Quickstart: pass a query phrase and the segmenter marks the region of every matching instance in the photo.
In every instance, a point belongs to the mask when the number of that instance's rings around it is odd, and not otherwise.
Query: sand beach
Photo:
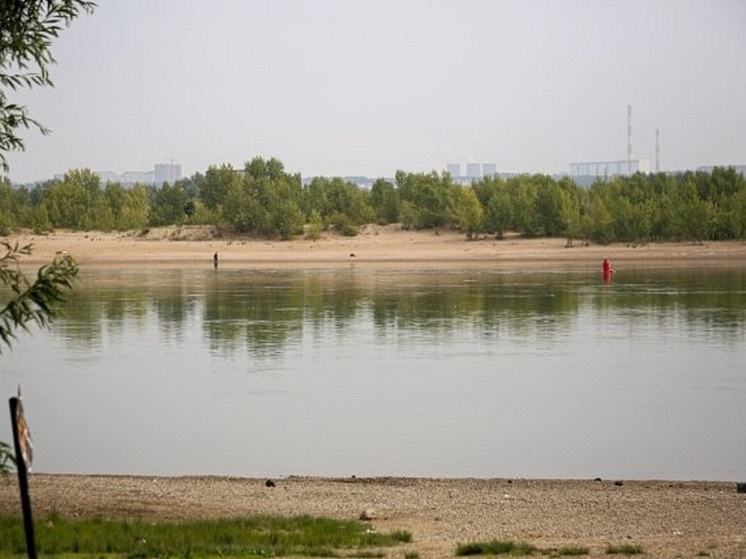
[[[23,265],[40,265],[62,252],[73,255],[81,266],[197,266],[212,265],[214,253],[218,253],[220,266],[291,267],[314,267],[356,265],[431,267],[467,266],[486,266],[504,269],[525,269],[555,267],[583,267],[600,270],[603,258],[609,258],[617,268],[625,266],[746,266],[746,242],[613,244],[607,246],[555,238],[524,239],[510,234],[501,240],[485,236],[469,241],[462,233],[446,230],[411,231],[394,224],[387,226],[367,225],[354,238],[328,233],[316,240],[299,237],[289,241],[239,237],[215,237],[210,227],[193,226],[156,228],[143,232],[84,232],[56,231],[48,234],[18,233],[8,238],[10,243],[33,244],[33,254],[23,259]]]

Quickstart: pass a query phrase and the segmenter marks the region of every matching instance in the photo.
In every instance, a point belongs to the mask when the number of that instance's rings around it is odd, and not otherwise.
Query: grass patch
[[[572,556],[583,556],[591,554],[589,548],[585,547],[564,547],[557,550],[556,554],[563,557]]]
[[[492,555],[507,554],[513,556],[521,556],[532,555],[539,551],[537,547],[527,544],[517,543],[510,541],[493,540],[486,542],[475,542],[458,545],[456,552],[456,556],[487,555]]]
[[[53,515],[34,524],[38,555],[76,554],[95,555],[119,554],[140,558],[154,557],[227,556],[255,557],[300,555],[334,557],[343,549],[346,556],[366,557],[379,557],[382,553],[374,548],[389,547],[412,541],[409,532],[375,533],[361,522],[303,516],[295,517],[256,517],[180,522],[157,522],[106,520],[101,519],[69,520]],[[0,556],[25,554],[25,543],[22,520],[15,517],[0,516]]]
[[[608,554],[633,555],[642,554],[643,552],[642,548],[639,546],[631,544],[624,544],[620,545],[608,545],[606,552]]]
[[[580,556],[590,555],[589,549],[585,547],[566,547],[560,548],[542,549],[529,544],[507,541],[493,540],[488,542],[475,542],[459,545],[456,551],[456,556],[485,555],[500,555],[502,554],[510,556],[529,556],[537,554],[544,556],[555,557]]]

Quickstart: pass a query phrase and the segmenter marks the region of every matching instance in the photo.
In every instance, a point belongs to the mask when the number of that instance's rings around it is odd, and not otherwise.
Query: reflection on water
[[[746,274],[741,271],[684,270],[617,274],[611,284],[604,284],[598,275],[578,272],[506,273],[481,269],[445,272],[351,268],[344,270],[221,270],[91,271],[84,274],[52,331],[21,339],[12,353],[3,356],[0,386],[9,396],[22,381],[37,448],[35,465],[39,471],[92,473],[272,475],[364,475],[679,478],[741,479],[746,456],[746,437],[741,431],[746,413]]]

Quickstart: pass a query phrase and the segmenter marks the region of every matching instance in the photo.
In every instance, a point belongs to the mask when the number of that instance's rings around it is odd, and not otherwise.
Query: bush
[[[331,217],[331,222],[336,231],[343,236],[352,237],[357,236],[359,232],[358,228],[346,214],[340,213],[336,213]]]
[[[618,554],[625,555],[631,555],[642,554],[643,552],[641,547],[636,545],[628,544],[623,544],[621,545],[609,545],[607,548],[606,553],[612,555]]]

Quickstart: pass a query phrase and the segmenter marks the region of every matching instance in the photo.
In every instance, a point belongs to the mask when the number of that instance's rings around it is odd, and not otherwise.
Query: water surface
[[[0,362],[0,389],[10,398],[20,381],[35,442],[35,471],[163,475],[202,474],[253,476],[311,475],[587,478],[743,479],[746,456],[746,274],[739,270],[628,270],[606,285],[597,274],[580,271],[521,273],[486,270],[410,270],[358,268],[332,270],[86,270],[52,330],[22,337]],[[0,439],[9,440],[8,422],[0,422]]]

